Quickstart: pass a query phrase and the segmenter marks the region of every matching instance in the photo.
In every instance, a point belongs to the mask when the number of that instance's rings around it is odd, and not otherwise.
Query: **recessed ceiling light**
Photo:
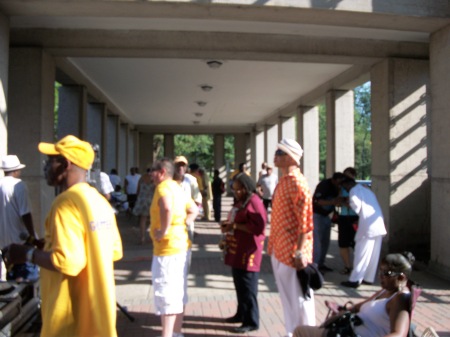
[[[196,101],[197,105],[201,107],[202,107],[206,106],[207,102],[203,101]]]
[[[221,61],[215,60],[210,60],[206,62],[209,67],[213,69],[217,69],[221,67],[223,63]]]
[[[203,115],[204,114],[200,112],[196,112],[193,114],[197,117],[202,117]]]
[[[192,121],[194,125],[196,125],[200,124],[200,121]]]
[[[205,84],[201,85],[200,86],[200,87],[203,91],[208,92],[212,90],[213,88],[212,86]]]

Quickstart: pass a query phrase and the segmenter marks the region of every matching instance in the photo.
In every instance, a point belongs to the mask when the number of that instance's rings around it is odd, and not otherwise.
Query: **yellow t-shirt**
[[[41,336],[55,336],[59,337],[76,336],[105,337],[116,336],[116,305],[114,271],[113,262],[122,258],[122,245],[114,214],[109,203],[93,188],[86,183],[78,183],[59,195],[54,201],[45,223],[45,245],[44,250],[51,252],[52,263],[59,272],[56,272],[41,268],[40,278],[42,301],[42,315],[43,323]]]
[[[150,209],[151,226],[150,231],[150,235],[153,241],[153,254],[156,256],[165,256],[174,255],[188,250],[191,245],[188,235],[185,221],[187,214],[187,210],[195,204],[192,198],[188,198],[178,183],[170,179],[169,180],[165,180],[156,186],[154,195]],[[154,229],[160,229],[160,209],[158,203],[161,197],[170,197],[172,201],[171,204],[172,217],[170,222],[170,226],[168,231],[164,238],[158,242],[154,238]]]

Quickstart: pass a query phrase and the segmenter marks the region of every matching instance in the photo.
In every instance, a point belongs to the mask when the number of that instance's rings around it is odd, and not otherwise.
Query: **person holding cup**
[[[256,192],[256,184],[253,179],[244,173],[239,173],[235,178],[232,186],[236,201],[234,205],[235,214],[221,224],[222,233],[227,233],[226,238],[224,263],[232,268],[232,274],[237,296],[238,305],[236,314],[224,320],[228,323],[242,323],[242,325],[233,329],[233,332],[240,333],[256,330],[259,328],[259,311],[257,299],[259,274],[262,258],[262,253],[265,237],[265,229],[267,218],[266,212],[261,199]]]

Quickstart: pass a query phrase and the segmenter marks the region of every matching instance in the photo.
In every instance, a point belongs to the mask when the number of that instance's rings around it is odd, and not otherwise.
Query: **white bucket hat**
[[[22,169],[26,166],[22,164],[21,164],[17,156],[15,155],[8,155],[2,158],[2,164],[1,168],[4,172],[8,172],[17,170]]]

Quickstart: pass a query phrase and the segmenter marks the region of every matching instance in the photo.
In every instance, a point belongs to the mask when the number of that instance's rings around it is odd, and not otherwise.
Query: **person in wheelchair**
[[[411,312],[415,301],[409,288],[412,283],[409,279],[415,259],[412,253],[408,252],[400,254],[388,254],[381,262],[379,270],[380,284],[382,288],[369,298],[361,302],[354,305],[346,305],[342,307],[327,303],[327,306],[338,315],[342,315],[346,312],[357,313],[357,316],[362,320],[362,324],[353,326],[353,332],[344,336],[379,337],[407,337],[410,327],[410,322]],[[312,326],[300,326],[295,329],[293,337],[326,337],[337,336],[331,327],[330,323],[337,320],[334,316],[325,321],[320,327]]]

